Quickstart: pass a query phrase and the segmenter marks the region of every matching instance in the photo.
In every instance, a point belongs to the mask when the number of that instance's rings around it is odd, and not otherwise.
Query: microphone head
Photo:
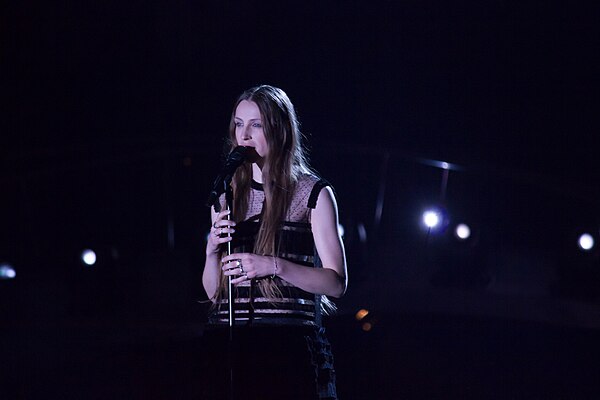
[[[228,160],[234,160],[243,159],[248,149],[248,147],[244,146],[236,146],[231,152],[228,157]]]
[[[209,195],[206,205],[209,207],[215,205],[215,210],[220,209],[217,199],[225,190],[224,186],[229,184],[237,168],[244,162],[248,147],[242,146],[238,146],[231,151],[224,164],[220,173],[215,180],[213,184],[213,189]]]
[[[232,174],[244,161],[246,153],[247,153],[248,147],[242,146],[238,146],[234,148],[228,156],[224,166],[223,167],[223,172]]]

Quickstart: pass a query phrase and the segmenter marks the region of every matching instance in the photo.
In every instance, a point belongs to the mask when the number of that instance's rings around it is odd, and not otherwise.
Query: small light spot
[[[578,243],[580,248],[586,251],[587,251],[591,250],[594,246],[594,239],[592,235],[588,233],[583,233],[579,238]]]
[[[82,252],[81,257],[83,263],[89,266],[93,266],[96,263],[97,259],[96,253],[93,250],[87,249]]]
[[[471,234],[471,230],[469,226],[465,224],[461,223],[462,224],[457,225],[455,232],[456,236],[461,240],[465,240],[469,238]]]
[[[369,314],[369,311],[365,309],[361,309],[356,313],[355,317],[357,321],[360,321]]]

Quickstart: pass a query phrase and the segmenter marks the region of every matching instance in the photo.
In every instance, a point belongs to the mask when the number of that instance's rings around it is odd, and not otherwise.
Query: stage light
[[[450,220],[448,216],[448,212],[445,207],[441,205],[433,204],[426,207],[420,217],[421,221],[420,223],[422,228],[427,232],[427,237],[431,234],[437,236],[441,235],[445,233],[448,227]]]
[[[93,266],[96,263],[97,259],[96,253],[93,250],[87,249],[81,252],[81,259],[84,264],[89,266]]]
[[[591,250],[594,246],[594,239],[592,235],[588,233],[581,234],[578,240],[578,244],[581,249],[585,251],[587,251]]]
[[[355,317],[357,321],[361,321],[364,318],[369,314],[369,311],[365,309],[360,309],[355,315]]]
[[[0,280],[4,280],[13,279],[16,277],[16,272],[14,268],[10,264],[6,263],[2,263],[1,265],[0,263]]]
[[[461,240],[465,240],[469,238],[471,235],[471,230],[469,226],[467,224],[461,223],[456,226],[455,233],[456,237]]]
[[[361,327],[363,331],[367,332],[371,331],[373,327],[372,323],[366,322],[362,324]]]
[[[378,321],[377,315],[373,313],[366,309],[361,309],[356,312],[355,316],[355,320],[360,324],[360,327],[363,331],[368,332],[372,330],[375,325]]]
[[[441,216],[439,212],[432,210],[428,210],[423,213],[423,222],[428,229],[432,229],[436,227],[440,224],[441,220]]]

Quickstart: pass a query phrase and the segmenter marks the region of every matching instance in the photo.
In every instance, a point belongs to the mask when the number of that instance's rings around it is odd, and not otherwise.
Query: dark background
[[[222,144],[234,100],[245,89],[264,82],[283,88],[294,102],[310,146],[312,163],[336,188],[348,257],[350,285],[336,315],[327,321],[336,356],[340,398],[593,398],[598,392],[600,266],[597,250],[584,254],[576,249],[576,235],[588,230],[599,241],[599,199],[596,133],[599,127],[599,8],[592,2],[443,1],[301,2],[164,2],[154,1],[9,2],[0,6],[1,169],[0,174],[0,261],[12,263],[18,275],[14,280],[0,281],[2,391],[10,398],[193,398],[199,389],[193,386],[206,307],[200,279],[209,220],[204,201],[220,163]],[[450,221],[446,232],[427,236],[418,223],[424,206],[445,205]],[[463,245],[454,240],[450,228],[464,220],[474,228],[476,241]],[[99,260],[94,268],[84,268],[77,258],[85,247],[97,249]],[[359,308],[369,308],[370,332],[353,317]],[[445,190],[439,160],[451,164]]]

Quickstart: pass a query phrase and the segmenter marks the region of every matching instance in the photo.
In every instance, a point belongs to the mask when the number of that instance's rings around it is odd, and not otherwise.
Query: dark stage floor
[[[600,396],[599,371],[600,333],[596,330],[533,322],[427,314],[391,314],[374,316],[373,330],[364,332],[352,316],[340,316],[329,319],[327,323],[330,338],[334,346],[338,376],[338,390],[341,399],[591,399]],[[18,323],[2,329],[2,399],[185,399],[200,398],[197,375],[201,373],[198,361],[202,356],[201,341],[202,326],[188,323],[161,323],[150,321],[130,323],[96,320],[34,323]]]

